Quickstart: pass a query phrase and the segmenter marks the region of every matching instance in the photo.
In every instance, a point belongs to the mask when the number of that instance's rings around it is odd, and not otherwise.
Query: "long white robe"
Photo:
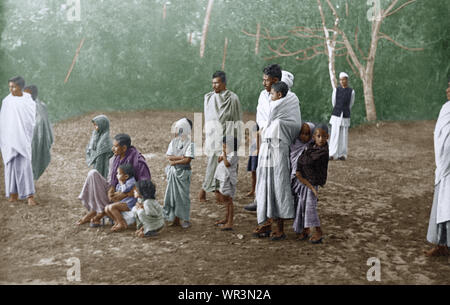
[[[210,192],[216,190],[216,182],[214,176],[218,164],[217,160],[222,151],[222,140],[224,136],[231,135],[238,139],[238,143],[240,142],[241,134],[241,128],[242,124],[234,124],[237,122],[242,122],[242,114],[240,102],[238,96],[229,90],[225,90],[219,93],[211,92],[205,95],[204,100],[205,128],[205,150],[208,160],[204,181],[202,187],[205,191]]]
[[[10,94],[3,99],[0,112],[0,147],[5,168],[5,191],[7,198],[11,193],[18,193],[20,200],[28,196],[34,194],[34,185],[31,159],[32,161],[32,141],[36,118],[36,104],[28,93],[23,93],[23,96],[14,96]]]
[[[434,143],[436,167],[435,176],[435,186],[439,185],[437,197],[437,215],[436,219],[437,223],[441,223],[450,221],[450,101],[448,101],[442,107],[437,121],[434,133]]]
[[[280,218],[285,219],[294,218],[295,214],[290,179],[290,167],[289,146],[298,135],[301,127],[301,117],[299,101],[296,95],[292,92],[288,92],[285,98],[268,102],[271,104],[264,104],[265,92],[261,92],[259,104],[258,102],[257,119],[258,125],[263,126],[262,137],[258,159],[256,191],[257,215],[258,224],[262,224],[269,218]]]
[[[342,157],[347,158],[348,148],[348,129],[350,125],[350,118],[344,118],[342,112],[340,116],[332,115],[330,119],[331,129],[331,133],[329,143],[329,156],[335,159]],[[355,91],[353,89],[350,102],[350,109],[353,107],[355,95]],[[334,89],[332,95],[332,104],[334,108],[336,101],[336,89]]]

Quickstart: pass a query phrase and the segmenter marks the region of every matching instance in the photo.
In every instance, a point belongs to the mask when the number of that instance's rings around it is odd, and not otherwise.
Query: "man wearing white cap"
[[[287,84],[287,85],[290,91],[294,83],[294,75],[290,72],[283,70],[282,71],[282,76],[281,81],[282,81]]]
[[[351,109],[354,103],[355,93],[353,89],[348,86],[348,74],[341,72],[339,76],[340,82],[340,86],[333,90],[332,97],[332,101],[333,109],[330,121],[331,127],[331,135],[329,143],[329,152],[330,160],[346,160],[347,156],[348,134],[348,129],[350,125],[350,119]]]

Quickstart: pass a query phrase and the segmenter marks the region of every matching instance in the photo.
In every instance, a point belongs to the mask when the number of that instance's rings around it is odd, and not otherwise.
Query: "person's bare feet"
[[[119,223],[111,228],[111,232],[116,232],[127,229],[127,224],[124,222],[119,222]]]
[[[312,243],[321,243],[322,239],[323,233],[320,227],[316,227],[315,230],[315,231],[309,240]]]
[[[136,230],[135,233],[136,236],[140,237],[140,232],[144,233],[143,232],[144,228],[142,226],[141,228]]]
[[[8,200],[10,202],[14,202],[18,201],[18,194],[10,194],[10,196]]]
[[[199,201],[202,202],[206,202],[206,194],[205,190],[201,189],[199,193]]]
[[[138,237],[142,238],[146,237],[145,236],[143,229],[141,232],[140,230],[137,234]]]
[[[253,198],[251,197],[255,197],[255,192],[251,191],[245,195],[247,196],[245,197]]]
[[[177,226],[181,226],[180,219],[177,217],[176,216],[174,220],[169,226],[173,227]]]
[[[309,228],[305,228],[299,235],[298,233],[296,240],[301,241],[307,240],[310,236],[310,230]]]
[[[223,231],[227,231],[232,230],[233,225],[229,223],[225,223],[222,227],[221,225],[221,230]]]
[[[223,220],[219,220],[215,222],[216,227],[217,226],[222,225],[227,223],[227,220],[225,219]]]
[[[31,206],[35,206],[39,204],[34,200],[34,197],[28,197],[28,205]]]
[[[447,246],[441,246],[439,245],[427,251],[424,251],[424,254],[428,257],[434,257],[445,256],[449,256],[450,254],[449,250]]]
[[[95,211],[92,212],[90,212],[83,217],[79,220],[78,220],[76,224],[79,225],[86,224],[84,223],[89,223],[93,216],[94,217],[96,213]]]

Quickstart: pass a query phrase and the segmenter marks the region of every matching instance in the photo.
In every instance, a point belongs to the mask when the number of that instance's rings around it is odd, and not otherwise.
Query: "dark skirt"
[[[257,170],[258,162],[258,156],[250,156],[248,160],[247,171],[252,172]]]

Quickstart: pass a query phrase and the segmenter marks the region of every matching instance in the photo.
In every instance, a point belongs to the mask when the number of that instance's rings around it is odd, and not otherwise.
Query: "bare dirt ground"
[[[325,235],[323,244],[317,245],[295,241],[291,221],[287,221],[286,228],[288,239],[280,242],[252,238],[251,233],[256,224],[256,214],[242,209],[252,200],[244,197],[250,189],[250,174],[246,172],[247,158],[240,157],[239,183],[235,203],[235,231],[223,232],[212,224],[224,211],[208,193],[208,203],[200,203],[197,198],[206,164],[206,157],[199,157],[192,162],[191,209],[192,227],[187,230],[179,228],[166,228],[159,237],[142,239],[133,236],[134,229],[116,233],[109,233],[110,225],[100,228],[78,227],[73,224],[86,212],[77,198],[88,171],[84,158],[84,151],[92,131],[91,118],[99,113],[91,114],[58,123],[54,126],[55,138],[50,166],[36,184],[38,207],[28,207],[24,201],[9,203],[4,196],[3,162],[0,166],[1,219],[0,224],[0,283],[7,284],[223,284],[374,284],[366,279],[368,258],[377,257],[381,263],[381,284],[450,284],[450,262],[448,258],[427,259],[421,252],[431,246],[425,241],[433,193],[434,170],[433,137],[434,121],[410,122],[388,122],[351,128],[349,138],[349,160],[330,162],[328,183],[319,190],[319,213]],[[171,123],[186,115],[193,120],[193,113],[140,111],[107,113],[111,120],[111,135],[121,132],[129,133],[135,146],[146,155],[153,179],[157,186],[157,199],[162,203],[166,185],[164,168],[167,164],[164,155],[171,137],[170,130]],[[69,282],[66,275],[69,267],[67,260],[73,257],[79,258],[81,265],[81,282]],[[255,119],[253,114],[245,114],[245,120]]]

